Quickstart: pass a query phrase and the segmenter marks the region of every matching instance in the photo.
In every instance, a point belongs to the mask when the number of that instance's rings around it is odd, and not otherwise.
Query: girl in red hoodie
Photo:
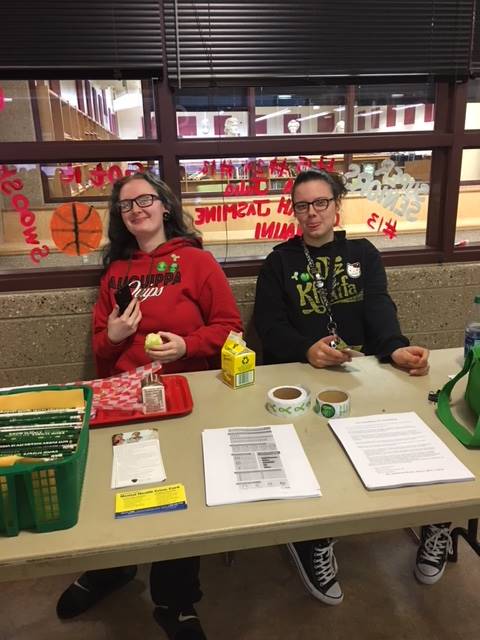
[[[201,242],[192,225],[188,226],[179,201],[167,185],[150,173],[137,173],[117,181],[112,190],[108,235],[110,240],[104,255],[105,270],[93,316],[93,347],[98,373],[101,378],[130,370],[155,360],[162,364],[162,374],[202,370],[218,366],[220,350],[229,332],[243,330],[234,298],[224,273],[211,254],[202,250]],[[193,605],[202,597],[198,575],[199,557],[153,562],[150,577],[151,596],[155,604],[154,617],[172,640],[187,634],[188,638],[202,640],[206,638]],[[137,567],[121,567],[112,569],[87,571],[63,593],[57,605],[57,613],[60,618],[71,618],[87,610],[102,598],[134,578]],[[115,300],[116,292],[126,285],[134,296],[122,314]],[[163,343],[156,348],[144,351],[146,334],[159,333]]]

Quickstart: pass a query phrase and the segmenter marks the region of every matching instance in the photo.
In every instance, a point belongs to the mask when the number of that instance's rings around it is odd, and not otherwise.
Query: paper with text
[[[309,497],[317,497],[321,495],[320,488],[293,425],[285,424],[270,426],[225,428],[204,430],[202,435],[206,492],[206,502],[208,506],[274,499]]]
[[[116,433],[112,438],[113,450],[113,458],[111,488],[115,488],[142,485],[165,480],[166,476],[161,453],[157,429],[145,429],[137,431]]]
[[[395,414],[384,414],[329,420],[330,426],[343,446],[362,481],[367,489],[376,489],[472,480],[474,476],[454,455],[444,443],[414,411]]]

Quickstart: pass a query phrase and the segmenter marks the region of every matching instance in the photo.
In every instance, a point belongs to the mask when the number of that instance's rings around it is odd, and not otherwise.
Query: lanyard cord
[[[326,278],[323,279],[303,239],[302,240],[302,245],[309,270],[313,278],[313,284],[321,300],[325,307],[328,318],[327,329],[334,339],[330,345],[335,348],[338,337],[337,328],[337,324],[333,318],[331,302],[332,293],[337,285],[331,249],[328,256],[327,271]]]
[[[129,285],[128,279],[129,277],[132,261],[132,257],[130,256],[128,260],[128,264],[127,273],[125,277],[125,285]],[[155,256],[151,254],[151,258],[148,272],[146,281],[148,281],[148,275],[149,277],[152,273],[152,268]]]

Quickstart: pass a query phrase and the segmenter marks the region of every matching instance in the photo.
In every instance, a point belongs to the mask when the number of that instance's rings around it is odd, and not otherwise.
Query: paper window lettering
[[[396,166],[392,160],[388,159],[382,161],[381,165],[372,175],[371,171],[362,170],[359,164],[353,163],[349,165],[349,170],[345,173],[346,185],[347,190],[352,193],[358,193],[369,200],[377,202],[386,209],[410,222],[415,221],[421,208],[422,199],[429,193],[429,187],[427,183],[416,182],[412,176],[404,172],[402,168]]]
[[[220,174],[222,179],[233,179],[234,177],[234,167],[231,160],[229,161],[222,160],[220,164]]]
[[[203,166],[201,171],[202,175],[207,176],[215,176],[216,172],[216,162],[215,160],[211,161],[206,160],[203,162]]]
[[[277,157],[270,161],[269,165],[270,175],[273,176],[281,177],[285,176],[289,177],[289,171],[286,158],[284,158],[280,163]]]
[[[11,207],[17,212],[20,225],[23,227],[22,233],[25,243],[29,245],[36,245],[31,249],[29,253],[31,261],[38,264],[49,255],[50,251],[47,245],[40,246],[36,225],[36,215],[30,208],[30,201],[21,191],[24,187],[23,181],[18,178],[9,180],[17,174],[17,167],[9,169],[7,165],[0,166],[0,189],[3,194],[7,195],[11,195]]]
[[[60,180],[64,183],[69,184],[75,181],[78,185],[82,184],[82,168],[79,166],[72,167],[71,163],[65,168],[60,168]]]
[[[385,221],[383,216],[381,216],[374,211],[367,220],[367,226],[372,229],[378,232],[382,231],[385,236],[391,240],[397,237],[397,220],[393,220],[393,223],[391,218],[387,221]]]
[[[102,163],[98,163],[95,168],[88,170],[88,178],[84,180],[85,167],[78,165],[74,167],[71,162],[66,166],[59,169],[61,183],[70,184],[74,182],[78,185],[86,183],[85,187],[90,183],[97,187],[103,187],[107,180],[111,185],[120,179],[138,172],[143,172],[147,169],[139,162],[133,162],[134,169],[128,169],[123,172],[121,167],[115,164],[106,169],[104,168]]]
[[[334,158],[329,158],[331,159],[326,160],[324,156],[321,156],[317,164],[317,168],[325,170],[331,172],[329,171],[334,171],[334,166],[335,162]]]
[[[383,234],[390,239],[394,239],[397,235],[396,227],[397,225],[397,219],[392,222],[391,218],[388,222],[385,222],[383,230]]]
[[[309,158],[303,156],[299,156],[299,159],[297,163],[295,168],[297,173],[299,173],[302,171],[307,170],[313,166],[313,161]]]
[[[367,221],[367,225],[372,229],[375,229],[375,225],[379,217],[378,213],[373,212]],[[377,229],[378,230],[380,230],[381,225],[383,222],[383,216]]]

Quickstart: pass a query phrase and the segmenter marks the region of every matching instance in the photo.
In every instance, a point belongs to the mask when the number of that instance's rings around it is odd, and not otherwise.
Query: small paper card
[[[364,354],[361,350],[362,346],[349,346],[341,337],[337,336],[336,344],[335,348],[339,351],[347,351],[350,356],[355,357],[360,356],[364,356]]]
[[[147,489],[117,493],[115,499],[115,518],[125,518],[176,510],[181,510],[187,508],[185,489],[182,484],[177,484],[161,487],[154,487]]]
[[[159,438],[157,429],[145,429],[136,431],[117,433],[112,437],[113,449],[113,458],[111,488],[115,488],[147,484],[155,482],[161,482],[166,479],[165,471],[161,454]]]

